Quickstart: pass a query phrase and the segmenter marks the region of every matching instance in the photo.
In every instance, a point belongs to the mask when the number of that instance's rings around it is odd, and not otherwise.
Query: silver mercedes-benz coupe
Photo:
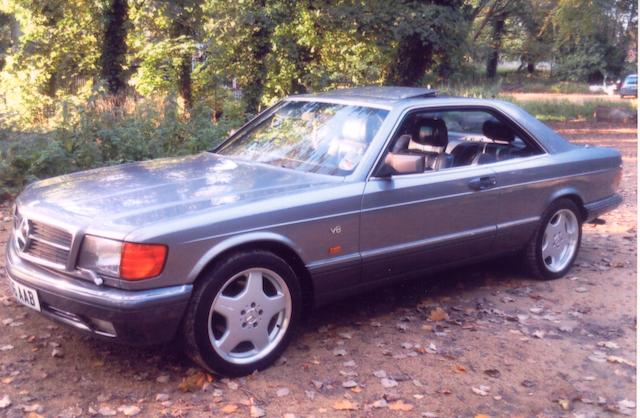
[[[421,88],[365,87],[289,97],[258,115],[212,151],[191,156],[133,163],[71,174],[36,182],[27,187],[15,201],[14,228],[6,249],[6,264],[11,286],[20,302],[52,319],[103,338],[131,344],[153,344],[181,338],[188,354],[205,369],[227,375],[242,375],[268,366],[285,350],[306,306],[314,306],[421,272],[517,253],[534,276],[544,279],[560,278],[570,269],[580,247],[582,225],[615,208],[622,200],[616,192],[621,176],[621,155],[614,149],[571,145],[553,130],[513,104],[495,100],[438,97],[433,90]]]

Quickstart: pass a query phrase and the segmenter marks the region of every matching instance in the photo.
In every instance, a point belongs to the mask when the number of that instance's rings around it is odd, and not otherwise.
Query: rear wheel
[[[301,310],[301,294],[300,287],[294,272],[284,260],[274,254],[264,251],[251,251],[233,255],[207,273],[196,287],[184,324],[186,353],[203,367],[213,372],[230,376],[239,376],[269,367],[286,348],[299,321]]]
[[[568,199],[559,199],[552,203],[546,211],[536,232],[527,247],[525,254],[525,260],[530,270],[535,276],[545,279],[554,279],[564,276],[570,269],[577,256],[581,241],[582,229],[580,212],[576,204]]]

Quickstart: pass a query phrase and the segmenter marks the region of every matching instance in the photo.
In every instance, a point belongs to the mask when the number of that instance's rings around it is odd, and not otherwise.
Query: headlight
[[[149,244],[124,242],[87,235],[83,241],[78,266],[98,273],[113,277],[119,277],[126,280],[140,280],[155,277],[162,272],[166,259],[168,250],[167,246],[160,244]]]
[[[120,272],[120,264],[123,242],[88,235],[84,237],[80,254],[78,265],[82,268],[91,270],[97,273],[113,277],[118,277]]]

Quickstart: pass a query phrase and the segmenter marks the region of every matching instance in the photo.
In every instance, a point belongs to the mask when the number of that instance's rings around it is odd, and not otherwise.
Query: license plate
[[[14,294],[14,295],[19,302],[26,306],[41,312],[40,304],[36,290],[18,283],[10,279],[10,285]]]

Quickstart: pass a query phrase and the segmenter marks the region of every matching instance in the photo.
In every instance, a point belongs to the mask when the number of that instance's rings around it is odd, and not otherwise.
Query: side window
[[[542,153],[535,144],[530,144],[506,123],[487,110],[447,110],[443,111],[416,112],[408,115],[403,122],[391,143],[389,152],[393,154],[423,156],[425,160],[425,171],[442,170],[457,167],[488,164],[506,160],[526,157]]]

